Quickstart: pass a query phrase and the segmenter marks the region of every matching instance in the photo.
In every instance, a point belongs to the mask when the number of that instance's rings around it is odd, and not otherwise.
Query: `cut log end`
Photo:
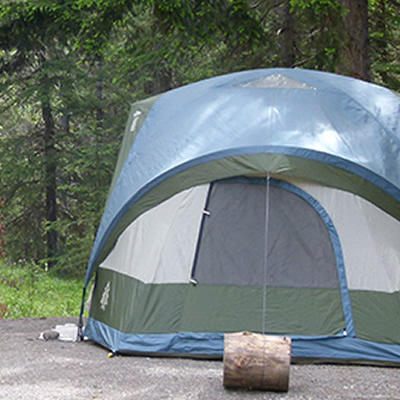
[[[289,375],[291,355],[291,339],[286,337],[269,336],[247,332],[241,332],[239,333],[225,334],[224,341],[224,366],[223,385],[227,388],[239,388],[287,392],[289,387]]]

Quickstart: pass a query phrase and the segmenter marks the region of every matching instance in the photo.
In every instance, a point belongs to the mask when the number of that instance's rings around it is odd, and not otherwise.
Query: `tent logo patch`
[[[100,307],[104,312],[107,305],[108,305],[110,289],[110,281],[108,281],[105,287],[100,300]]]
[[[133,117],[130,129],[131,132],[134,132],[136,128],[138,120],[142,113],[141,111],[137,110],[133,115]]]

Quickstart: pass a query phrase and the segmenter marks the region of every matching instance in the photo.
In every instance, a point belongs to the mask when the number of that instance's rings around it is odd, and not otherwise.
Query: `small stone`
[[[47,331],[43,332],[43,336],[44,340],[57,340],[60,334],[59,333],[59,332],[52,330]]]

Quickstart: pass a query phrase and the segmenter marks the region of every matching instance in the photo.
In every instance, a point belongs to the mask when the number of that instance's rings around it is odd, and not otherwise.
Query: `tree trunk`
[[[4,217],[2,213],[1,214],[1,209],[4,205],[5,204],[5,200],[3,200],[0,196],[0,258],[2,258],[6,257],[6,252],[5,237],[6,229],[4,221]]]
[[[97,77],[96,92],[96,98],[97,102],[96,111],[96,121],[95,144],[95,166],[97,175],[94,184],[97,192],[101,186],[101,182],[100,178],[101,174],[100,167],[100,148],[101,138],[103,134],[104,124],[103,96],[103,81],[102,77],[103,61],[101,56],[98,56],[96,62]]]
[[[103,104],[103,82],[102,73],[103,65],[103,61],[101,56],[98,56],[96,59],[97,82],[96,87],[96,96],[97,100],[96,115],[97,128],[100,132],[103,128],[104,115]]]
[[[350,76],[368,81],[371,80],[370,53],[368,26],[368,0],[339,0],[344,9],[343,23],[344,29],[344,41],[339,63],[338,72]]]
[[[57,158],[55,143],[55,125],[49,100],[42,100],[42,116],[45,124],[44,133],[45,170],[45,195],[46,199],[45,212],[46,224],[47,222],[46,240],[48,265],[49,269],[55,265],[55,261],[54,257],[56,256],[58,244],[58,235],[54,225],[57,220],[57,184],[56,180]]]
[[[282,23],[279,32],[279,41],[280,55],[282,62],[282,67],[293,67],[295,59],[294,54],[294,49],[295,45],[294,40],[294,21],[292,13],[290,12],[291,8],[290,0],[286,0],[279,11],[279,15]]]
[[[289,373],[291,353],[291,339],[284,337],[269,336],[247,332],[225,334],[224,343],[224,370],[223,383],[225,387],[236,388],[258,389],[284,392],[288,391],[289,381]]]

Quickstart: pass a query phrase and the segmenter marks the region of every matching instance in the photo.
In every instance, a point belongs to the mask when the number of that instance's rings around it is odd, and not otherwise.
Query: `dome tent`
[[[90,312],[84,335],[115,352],[129,353],[182,354],[213,357],[223,355],[223,333],[247,330],[292,336],[292,358],[344,360],[397,363],[400,357],[400,100],[387,89],[351,78],[315,71],[291,69],[266,69],[235,73],[198,82],[134,104],[131,110],[106,206],[89,261],[85,285],[95,276]]]

